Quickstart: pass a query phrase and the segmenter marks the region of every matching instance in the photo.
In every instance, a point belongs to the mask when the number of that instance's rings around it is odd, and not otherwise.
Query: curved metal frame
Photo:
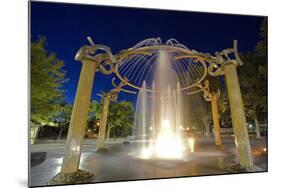
[[[180,89],[180,91],[188,90],[190,89],[198,86],[198,83],[200,83],[204,80],[208,73],[208,69],[207,64],[205,61],[209,58],[205,54],[199,53],[186,49],[178,47],[165,45],[161,45],[159,46],[149,46],[138,48],[130,48],[126,50],[121,51],[120,53],[115,56],[117,60],[117,62],[115,66],[115,71],[114,71],[116,75],[121,81],[126,83],[126,85],[139,90],[144,90],[150,92],[165,92],[165,90],[154,90],[147,88],[142,88],[131,83],[130,82],[126,77],[121,76],[118,70],[118,68],[122,65],[121,63],[126,59],[132,55],[141,54],[146,55],[150,55],[154,54],[150,51],[157,50],[165,50],[184,53],[174,58],[176,60],[187,58],[196,58],[195,62],[199,63],[203,66],[204,70],[202,77],[199,80],[188,86]],[[188,93],[189,95],[197,93],[201,91],[201,90],[200,86],[199,89],[195,91],[189,92]]]

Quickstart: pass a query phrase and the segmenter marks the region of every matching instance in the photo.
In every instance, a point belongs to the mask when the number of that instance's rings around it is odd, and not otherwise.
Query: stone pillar
[[[221,138],[221,134],[219,120],[219,116],[217,104],[217,97],[215,96],[213,97],[212,97],[211,101],[212,113],[214,128],[215,139],[215,143],[217,146],[221,146],[222,144]]]
[[[207,138],[210,138],[210,133],[211,135],[210,130],[210,126],[209,122],[205,122],[205,134]]]
[[[154,100],[156,100],[155,93],[155,81],[153,81],[152,84],[152,121],[153,119],[152,126],[153,124],[152,129],[152,138],[155,139],[156,139],[156,108],[155,110],[156,104],[155,106],[156,101]]]
[[[235,62],[227,62],[223,67],[225,74],[226,83],[228,92],[232,121],[233,128],[235,136],[235,142],[238,154],[239,162],[242,168],[244,168],[248,170],[253,170],[254,168],[250,145],[244,110],[242,98],[240,88],[237,72]]]
[[[256,132],[256,138],[260,139],[261,137],[260,129],[260,125],[258,120],[256,116],[255,118],[255,122],[256,130],[255,128]]]
[[[50,185],[71,184],[82,183],[90,182],[94,180],[94,174],[83,170],[78,169],[79,167],[82,145],[84,140],[84,135],[87,121],[91,95],[95,72],[98,64],[99,63],[87,60],[82,60],[82,70],[81,70],[74,103],[72,111],[71,119],[66,142],[64,151],[64,155],[62,165],[61,172],[51,179],[48,183]]]
[[[110,140],[110,134],[111,126],[107,126],[107,140]]]
[[[107,122],[108,113],[110,101],[110,96],[106,95],[105,94],[102,98],[103,103],[103,107],[100,123],[99,132],[98,137],[97,150],[105,150],[104,145],[105,136],[106,132]]]
[[[61,172],[64,173],[69,173],[77,171],[79,165],[81,153],[81,148],[84,140],[84,136],[88,114],[89,107],[90,103],[90,99],[92,90],[94,77],[97,65],[97,63],[86,60],[87,61],[83,61],[82,69],[81,71],[77,89],[73,108],[71,117],[70,126],[68,132],[65,148],[63,162]]]

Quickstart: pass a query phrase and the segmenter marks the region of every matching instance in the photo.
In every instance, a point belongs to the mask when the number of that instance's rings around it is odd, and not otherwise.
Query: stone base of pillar
[[[109,152],[107,148],[96,148],[94,151],[98,153],[108,153]]]
[[[239,164],[234,164],[236,165],[233,165],[227,168],[228,171],[229,169],[229,171],[234,173],[241,172],[257,172],[264,171],[263,169],[259,167],[254,165],[250,167],[244,167]]]
[[[90,183],[94,181],[95,177],[95,175],[94,174],[84,170],[79,169],[75,172],[71,173],[59,173],[50,180],[49,179],[48,185],[56,185],[73,184]]]

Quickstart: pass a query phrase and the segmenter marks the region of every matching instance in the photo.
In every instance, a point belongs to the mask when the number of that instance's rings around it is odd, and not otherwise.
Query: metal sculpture
[[[122,84],[126,84],[132,88],[149,92],[167,92],[164,90],[160,90],[156,88],[152,88],[153,84],[153,80],[149,79],[151,70],[153,67],[153,59],[158,51],[165,50],[172,54],[171,63],[173,63],[174,70],[178,77],[181,86],[176,90],[186,91],[188,95],[194,94],[200,92],[204,88],[199,85],[205,78],[207,74],[214,76],[220,76],[224,75],[226,80],[230,104],[233,128],[234,130],[236,147],[238,152],[239,164],[246,170],[253,171],[257,169],[254,165],[251,153],[242,98],[236,68],[243,64],[239,57],[237,49],[237,41],[234,41],[234,47],[215,53],[215,56],[191,50],[174,39],[169,39],[164,45],[159,37],[145,40],[130,48],[122,51],[115,55],[113,55],[109,47],[99,44],[95,44],[89,36],[88,39],[91,45],[82,46],[75,56],[75,59],[82,62],[82,68],[76,93],[65,149],[61,172],[48,183],[53,184],[62,184],[94,181],[94,174],[85,171],[79,170],[79,165],[81,153],[81,149],[83,141],[94,78],[96,70],[104,74],[110,74],[115,73],[120,80]],[[108,109],[109,101],[121,91],[125,91],[121,87],[117,87],[103,97],[107,101],[104,107],[105,113]],[[151,83],[147,83],[142,89],[141,83],[146,80],[151,80]],[[105,126],[107,113],[103,114],[103,126]],[[230,54],[234,54],[234,58],[230,58]],[[221,143],[217,139],[217,144]],[[206,94],[206,98],[210,97]],[[218,114],[214,111],[213,114]]]
[[[140,42],[134,46],[128,49],[122,51],[115,56],[119,63],[115,66],[115,73],[119,79],[125,81],[127,85],[139,90],[143,89],[151,93],[152,91],[153,75],[153,70],[157,65],[157,60],[158,52],[162,50],[167,52],[171,58],[170,63],[174,71],[181,86],[180,89],[182,91],[188,91],[189,94],[200,92],[200,88],[196,88],[197,84],[203,81],[207,74],[207,62],[205,61],[208,57],[194,50],[191,50],[185,46],[174,39],[169,39],[166,43],[162,43],[161,38],[151,38]],[[167,92],[166,90],[154,88],[153,92],[157,93],[162,92]],[[145,79],[146,83],[146,88],[142,88],[142,84]]]

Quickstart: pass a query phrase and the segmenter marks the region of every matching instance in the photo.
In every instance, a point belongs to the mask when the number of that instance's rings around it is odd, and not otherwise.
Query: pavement
[[[222,174],[230,174],[235,172],[229,170],[229,167],[237,163],[237,160],[235,146],[233,138],[223,138],[224,149],[219,149],[215,147],[213,138],[209,139],[201,139],[195,139],[194,153],[187,150],[181,159],[162,159],[156,158],[144,159],[139,156],[140,149],[143,144],[142,142],[134,142],[132,141],[128,144],[124,144],[122,140],[105,142],[109,152],[105,153],[97,153],[95,150],[96,146],[96,142],[92,140],[87,140],[83,146],[80,164],[80,168],[88,171],[94,173],[96,177],[94,183],[130,180],[152,179],[178,177],[183,177]],[[36,165],[33,165],[30,170],[31,186],[42,186],[47,185],[48,180],[57,174],[60,170],[62,162],[64,149],[64,143],[48,143],[44,144],[36,144],[31,146],[30,150],[32,154],[47,153],[43,162],[39,164],[33,161]],[[259,167],[264,171],[267,171],[267,152],[262,151],[266,146],[266,139],[251,139],[252,152],[255,165]]]

